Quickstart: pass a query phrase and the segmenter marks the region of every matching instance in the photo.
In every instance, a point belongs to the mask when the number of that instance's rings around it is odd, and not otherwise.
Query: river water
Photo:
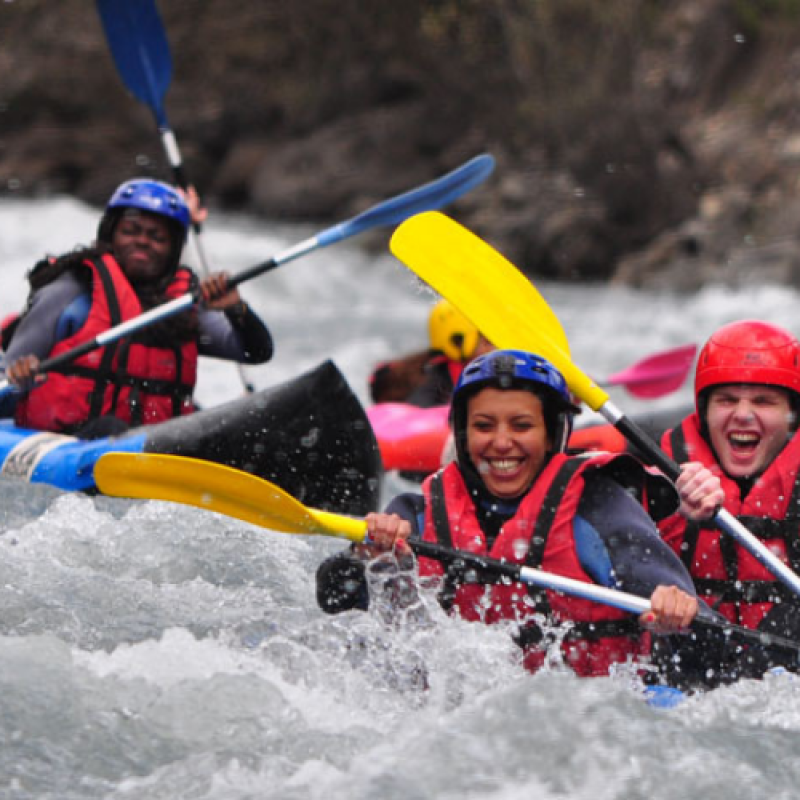
[[[160,503],[64,494],[46,487],[0,480],[0,796],[1,800],[110,798],[219,800],[423,798],[501,800],[566,798],[646,800],[795,798],[800,784],[800,681],[780,675],[699,695],[670,710],[649,707],[635,678],[624,670],[610,678],[580,681],[557,668],[532,676],[522,670],[506,632],[449,620],[428,599],[405,620],[389,620],[380,612],[326,617],[316,607],[313,575],[321,559],[343,547],[340,541],[272,532],[199,510]],[[366,402],[366,378],[375,361],[425,346],[425,316],[434,298],[408,271],[388,255],[375,258],[345,242],[283,267],[248,284],[242,292],[275,332],[275,361],[247,372],[258,388],[285,380],[331,357]],[[782,287],[712,288],[688,297],[591,286],[566,287],[538,285],[568,332],[575,364],[599,378],[663,348],[703,340],[719,323],[758,316],[799,332],[797,291]],[[17,309],[25,298],[24,272],[38,258],[91,240],[99,211],[67,199],[0,202],[1,314]],[[312,232],[217,214],[206,227],[205,245],[213,265],[237,271],[268,258]],[[198,396],[205,406],[234,397],[242,390],[234,367],[210,361],[202,367]],[[618,389],[613,399],[628,412],[647,408]],[[654,405],[664,407],[690,396],[687,389]]]

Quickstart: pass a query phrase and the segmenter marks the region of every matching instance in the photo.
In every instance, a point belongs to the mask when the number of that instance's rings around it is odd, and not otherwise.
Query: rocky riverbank
[[[191,175],[211,204],[279,219],[327,222],[346,218],[375,202],[425,182],[485,150],[496,156],[499,166],[490,181],[449,209],[531,275],[567,280],[606,280],[691,291],[707,282],[800,281],[800,24],[792,4],[682,0],[665,5],[638,0],[452,3],[306,0],[298,5],[240,0],[174,0],[161,3],[174,69],[164,102]],[[127,94],[112,62],[94,5],[81,0],[10,0],[0,6],[0,192],[10,194],[72,193],[100,205],[118,182],[137,173],[168,177],[151,111]]]

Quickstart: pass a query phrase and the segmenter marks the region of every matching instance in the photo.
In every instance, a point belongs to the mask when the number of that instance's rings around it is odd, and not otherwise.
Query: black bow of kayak
[[[340,371],[332,361],[327,361],[298,377],[276,386],[199,413],[174,419],[148,429],[144,452],[169,454],[202,459],[235,468],[275,483],[286,491],[313,506],[346,514],[361,515],[377,508],[382,470],[377,442],[363,407]]]

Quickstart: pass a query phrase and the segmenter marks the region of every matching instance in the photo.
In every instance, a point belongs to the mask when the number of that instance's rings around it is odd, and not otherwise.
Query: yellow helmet
[[[471,359],[475,352],[478,345],[480,334],[478,328],[472,323],[447,300],[442,298],[433,308],[429,317],[429,339],[431,348],[443,352],[450,360],[466,362]]]

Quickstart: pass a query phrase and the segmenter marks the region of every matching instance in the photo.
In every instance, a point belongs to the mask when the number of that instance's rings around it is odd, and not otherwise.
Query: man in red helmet
[[[699,355],[695,379],[696,412],[663,437],[662,446],[683,468],[677,485],[682,501],[681,511],[659,523],[661,534],[686,564],[700,596],[732,622],[796,639],[800,638],[800,624],[794,620],[800,608],[800,599],[732,538],[718,531],[710,521],[700,522],[688,518],[702,516],[709,520],[720,503],[798,573],[800,566],[800,437],[795,436],[800,408],[800,344],[794,336],[778,326],[758,321],[743,321],[726,325],[712,335]],[[691,681],[701,675],[703,682],[712,684],[745,676],[759,677],[771,664],[765,653],[728,650],[718,642],[716,665],[710,657],[712,643],[695,641],[693,645],[681,645],[676,667]]]

